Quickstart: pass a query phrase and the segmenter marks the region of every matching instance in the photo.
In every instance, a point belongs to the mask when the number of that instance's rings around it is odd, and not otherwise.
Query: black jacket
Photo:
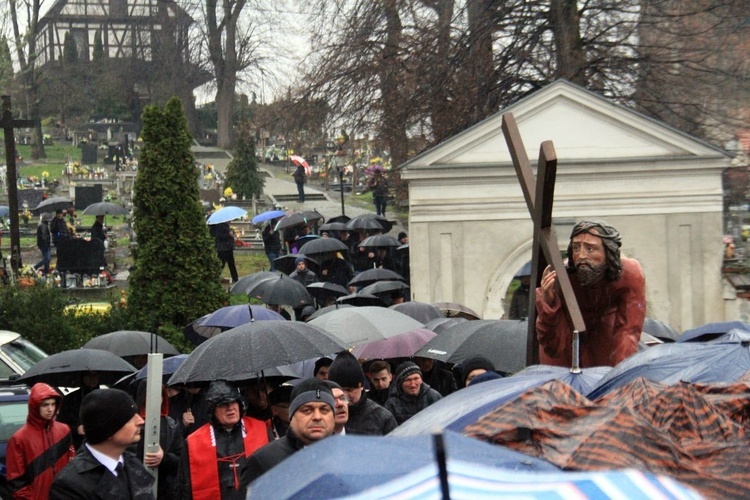
[[[51,245],[51,237],[48,220],[47,222],[46,220],[39,223],[37,227],[37,247],[41,249],[48,249]]]
[[[423,383],[417,396],[411,396],[403,393],[401,388],[398,386],[396,392],[391,395],[386,402],[385,406],[393,415],[399,424],[404,422],[420,411],[443,398],[441,395],[427,384]]]
[[[345,427],[347,434],[370,435],[386,435],[398,426],[397,422],[392,413],[382,406],[367,398],[367,393],[363,391],[362,395],[359,401],[354,405],[349,406],[349,418]]]
[[[56,245],[60,240],[68,238],[69,234],[66,221],[56,216],[52,220],[49,225],[52,238],[52,242]]]
[[[125,451],[123,456],[130,492],[129,497],[114,475],[92,455],[86,446],[82,446],[78,451],[76,456],[58,475],[53,482],[50,491],[49,500],[55,500],[74,499],[78,500],[85,499],[110,500],[119,499],[146,500],[155,498],[152,491],[154,479],[137,458]]]
[[[281,250],[281,242],[280,235],[278,231],[273,231],[270,223],[263,229],[262,236],[265,253],[274,253],[278,254]]]
[[[99,239],[103,241],[107,239],[107,236],[104,230],[103,224],[96,220],[91,227],[91,237]]]
[[[230,226],[228,222],[217,224],[210,226],[210,232],[216,241],[216,248],[218,252],[225,252],[232,251],[234,247],[234,237]]]
[[[242,482],[248,484],[250,483],[275,466],[304,447],[303,443],[296,437],[291,429],[288,429],[287,434],[283,437],[264,446],[252,454],[248,460],[248,465],[246,469],[243,473]]]
[[[423,373],[423,381],[439,393],[444,397],[458,390],[456,380],[452,372],[439,367],[435,361],[435,365],[429,373]]]
[[[178,498],[178,492],[177,488],[180,459],[183,447],[184,440],[182,436],[182,431],[176,421],[168,416],[160,416],[160,436],[159,443],[163,452],[163,457],[158,469],[158,482],[157,491],[159,500],[168,500]],[[134,452],[136,457],[140,459],[144,456],[145,439],[141,439],[135,446]]]

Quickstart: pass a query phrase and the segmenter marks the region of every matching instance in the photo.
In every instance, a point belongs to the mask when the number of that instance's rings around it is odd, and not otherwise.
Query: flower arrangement
[[[223,193],[225,198],[231,198],[233,195],[233,191],[231,187],[227,187],[224,191]]]

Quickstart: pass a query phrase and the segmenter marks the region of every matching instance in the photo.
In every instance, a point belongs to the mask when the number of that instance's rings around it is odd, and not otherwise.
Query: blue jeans
[[[49,274],[49,266],[51,259],[51,247],[41,248],[43,247],[38,247],[42,254],[42,260],[33,266],[35,270],[43,266],[44,268],[44,274]]]
[[[386,216],[387,196],[373,196],[373,200],[375,205],[377,215]]]

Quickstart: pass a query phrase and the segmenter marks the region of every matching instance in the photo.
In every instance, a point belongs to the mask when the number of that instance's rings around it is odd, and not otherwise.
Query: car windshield
[[[1,346],[0,347],[1,351],[26,371],[30,369],[34,365],[41,360],[47,357],[46,353],[32,343],[22,338],[18,338]]]
[[[28,409],[28,401],[0,402],[0,441],[4,442],[8,441],[15,431],[19,429],[26,421]]]

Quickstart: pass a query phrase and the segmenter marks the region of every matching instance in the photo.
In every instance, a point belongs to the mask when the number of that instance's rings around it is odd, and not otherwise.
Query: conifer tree
[[[144,143],[134,187],[134,226],[137,236],[137,248],[134,252],[134,267],[129,277],[130,293],[128,299],[128,307],[138,327],[153,332],[170,325],[181,329],[191,321],[220,307],[227,298],[220,284],[220,266],[213,239],[209,234],[199,197],[198,174],[190,148],[191,141],[181,103],[178,98],[172,98],[164,108],[149,106],[144,110],[142,135]]]
[[[254,194],[258,198],[262,195],[264,187],[264,180],[260,174],[257,163],[255,149],[254,139],[250,133],[247,126],[241,128],[237,138],[237,143],[232,161],[228,164],[225,185],[231,187],[232,191],[240,198],[244,197],[249,200]]]

